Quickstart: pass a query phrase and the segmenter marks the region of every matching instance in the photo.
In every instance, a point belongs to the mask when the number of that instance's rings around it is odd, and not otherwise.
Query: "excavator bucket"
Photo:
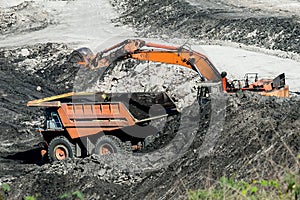
[[[72,52],[69,57],[68,60],[68,62],[78,64],[85,66],[89,63],[89,60],[94,57],[94,55],[92,51],[88,48],[85,47],[78,49]]]

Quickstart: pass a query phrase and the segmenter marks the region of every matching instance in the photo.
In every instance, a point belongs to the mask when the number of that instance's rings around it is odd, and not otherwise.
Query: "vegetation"
[[[84,198],[83,194],[79,191],[78,190],[74,192],[68,192],[63,194],[58,198],[63,199],[67,199],[71,198],[71,197],[76,199],[83,200]]]
[[[9,185],[10,184],[5,183],[1,185],[1,188],[4,193],[8,193],[11,189]]]
[[[67,192],[63,194],[58,198],[60,199],[75,199],[84,200],[84,197],[82,193],[78,190],[77,190],[73,192]],[[9,184],[5,183],[4,182],[1,186],[0,195],[0,200],[4,200],[7,199],[8,195],[11,190],[11,188]],[[30,196],[26,196],[22,199],[27,200],[38,200],[38,196],[39,198],[40,194],[35,194],[37,195]]]
[[[289,199],[300,200],[300,178],[299,174],[293,174],[289,173],[284,176],[281,180],[254,180],[250,183],[245,181],[237,181],[232,178],[227,178],[223,177],[214,185],[207,189],[201,189],[194,191],[189,191],[188,196],[188,200],[196,200],[203,199],[207,200],[230,199],[245,199],[258,200],[262,199],[283,200]]]
[[[9,185],[10,184],[4,183],[1,185],[0,198],[0,200],[4,200],[5,198],[5,196],[7,196],[11,189]]]
[[[25,195],[24,200],[37,200],[37,199],[39,195],[34,195],[36,196],[26,196]]]

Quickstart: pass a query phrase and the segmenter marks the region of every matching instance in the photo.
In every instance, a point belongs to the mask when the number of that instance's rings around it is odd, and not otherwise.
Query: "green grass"
[[[83,194],[78,190],[77,191],[71,192],[67,192],[59,196],[61,197],[58,198],[62,199],[66,199],[71,198],[75,199],[74,198],[76,199],[83,200],[84,198]]]
[[[242,199],[259,200],[263,199],[280,200],[288,200],[286,199],[295,200],[300,200],[300,178],[299,174],[292,174],[290,173],[285,175],[279,180],[254,180],[251,182],[241,181],[237,181],[232,178],[227,178],[223,177],[212,186],[206,189],[199,189],[195,191],[188,191],[188,200],[213,200],[236,199]]]

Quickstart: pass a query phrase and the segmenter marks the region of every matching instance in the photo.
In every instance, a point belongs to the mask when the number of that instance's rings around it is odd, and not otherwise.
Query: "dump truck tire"
[[[116,153],[123,154],[126,152],[125,147],[122,141],[118,138],[114,136],[110,135],[105,135],[98,138],[94,149],[94,153],[101,156],[104,155],[112,154]]]
[[[132,148],[132,143],[129,141],[125,141],[127,142],[123,142],[123,145],[124,153],[128,154],[132,154],[133,153]]]
[[[50,162],[63,160],[68,158],[72,158],[74,155],[75,150],[75,146],[74,145],[70,143],[68,139],[62,136],[60,136],[51,140],[51,141],[48,148],[48,155]]]

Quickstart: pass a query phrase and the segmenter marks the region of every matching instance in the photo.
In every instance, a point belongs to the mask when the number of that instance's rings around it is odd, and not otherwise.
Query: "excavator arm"
[[[136,39],[137,40],[126,40],[105,50],[94,55],[91,53],[87,53],[85,48],[77,50],[77,53],[81,54],[81,61],[78,63],[91,69],[97,69],[103,67],[107,67],[117,60],[122,60],[131,58],[138,60],[158,62],[169,64],[173,64],[182,66],[193,70],[197,72],[202,81],[219,82],[221,81],[221,76],[218,71],[205,55],[199,53],[182,47],[177,47],[157,44],[151,43],[146,43],[145,41]]]

